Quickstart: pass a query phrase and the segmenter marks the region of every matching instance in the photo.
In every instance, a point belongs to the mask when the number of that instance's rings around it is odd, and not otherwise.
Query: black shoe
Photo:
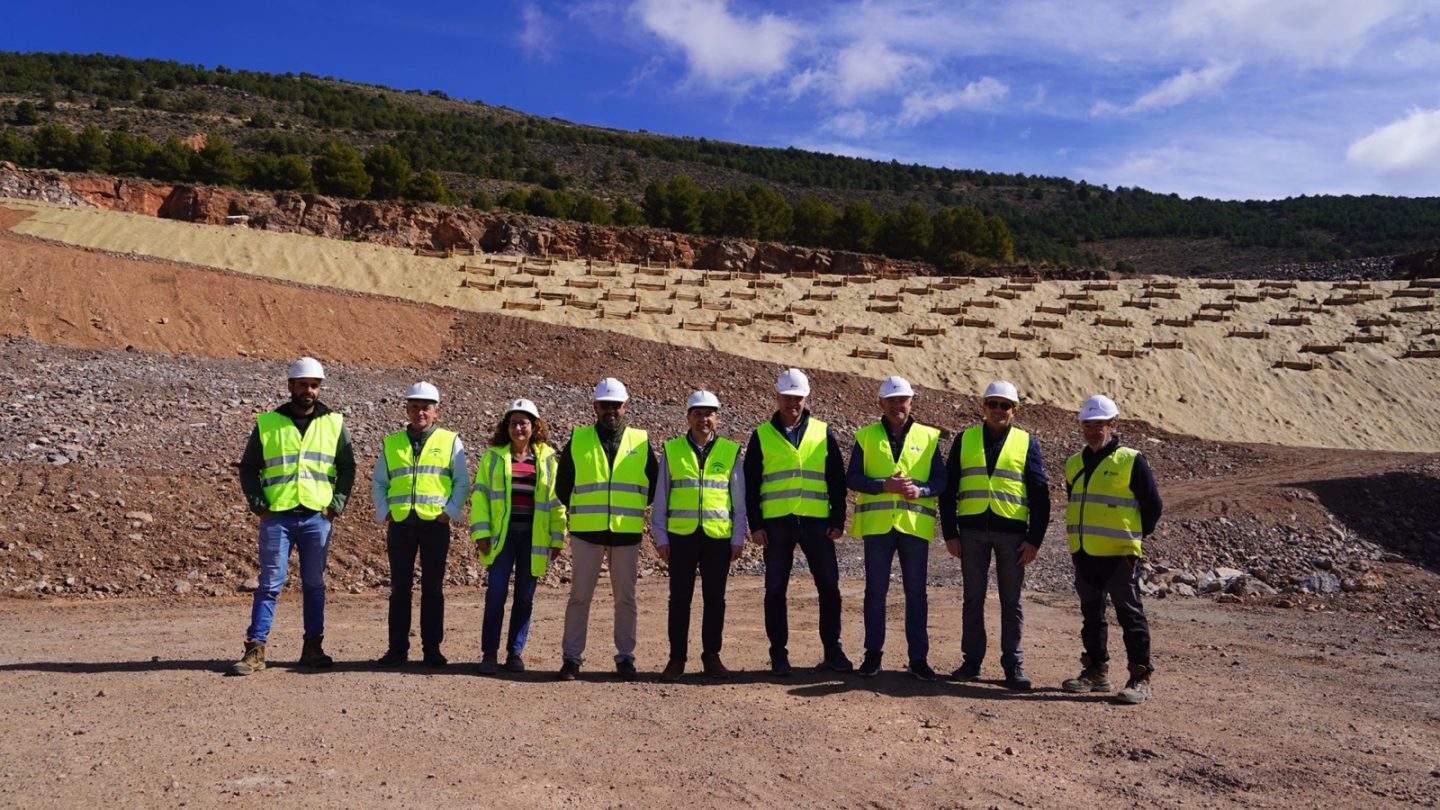
[[[525,666],[520,654],[511,652],[513,653],[508,653],[502,668],[508,672],[519,673],[525,671]]]
[[[843,652],[844,651],[836,650],[831,653],[826,655],[824,659],[814,668],[818,671],[830,671],[839,674],[847,674],[854,671],[854,665]]]
[[[922,659],[911,659],[908,665],[908,670],[911,675],[920,680],[929,682],[936,680],[937,676],[926,660]]]
[[[632,660],[626,659],[616,663],[616,672],[620,679],[626,681],[635,681],[638,677],[638,672],[635,665]]]
[[[953,681],[964,682],[978,680],[981,670],[981,665],[979,661],[963,661],[961,666],[950,673],[949,679]]]
[[[376,667],[388,668],[404,666],[408,661],[408,652],[395,650],[389,650],[375,662]]]
[[[882,653],[867,651],[857,672],[858,675],[864,677],[873,677],[878,675],[882,670]]]
[[[1029,691],[1032,687],[1032,680],[1024,673],[1022,665],[1018,664],[1006,670],[1004,684],[1007,688],[1016,691]]]
[[[577,662],[566,660],[557,674],[557,679],[563,681],[572,681],[577,680],[581,665]]]
[[[424,666],[431,668],[441,668],[447,666],[449,660],[437,649],[431,649],[424,652],[423,658],[422,662]]]
[[[786,654],[771,655],[770,673],[775,676],[784,677],[790,677],[793,673],[793,669]]]

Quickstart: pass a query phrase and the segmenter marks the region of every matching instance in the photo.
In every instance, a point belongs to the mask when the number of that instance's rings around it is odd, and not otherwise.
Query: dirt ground
[[[451,594],[447,615],[449,668],[378,671],[368,664],[385,647],[383,598],[332,596],[326,644],[339,663],[326,673],[298,670],[299,603],[291,594],[282,600],[271,645],[274,666],[254,677],[222,677],[249,612],[245,598],[178,602],[138,599],[100,605],[9,602],[0,625],[0,723],[0,804],[11,806],[436,806],[650,806],[1045,807],[1323,807],[1434,806],[1440,796],[1440,696],[1433,684],[1440,653],[1433,635],[1396,635],[1348,613],[1217,609],[1202,601],[1153,602],[1156,659],[1155,698],[1141,707],[1118,706],[1101,697],[1067,695],[1056,687],[1074,671],[1078,618],[1072,597],[1033,596],[1027,612],[1027,663],[1038,689],[1028,695],[1005,692],[993,657],[982,683],[921,683],[896,670],[903,655],[899,600],[892,595],[888,671],[874,679],[826,676],[801,669],[788,681],[766,675],[760,580],[748,576],[730,581],[725,660],[745,672],[725,683],[690,675],[674,686],[659,683],[666,597],[662,579],[641,583],[641,681],[619,683],[609,662],[610,601],[596,599],[583,678],[571,684],[553,681],[565,592],[541,589],[525,675],[487,678],[474,674],[481,600],[473,589]],[[958,588],[931,591],[932,663],[947,670],[958,664]],[[813,592],[798,579],[792,585],[792,657],[799,664],[818,660]],[[861,583],[844,585],[846,638],[858,638]]]
[[[381,435],[399,425],[398,392],[421,374],[458,395],[445,401],[444,421],[478,442],[497,419],[496,404],[526,394],[564,429],[587,420],[592,381],[613,373],[629,383],[639,427],[678,433],[686,390],[702,383],[727,391],[724,432],[739,437],[766,414],[774,364],[591,331],[241,276],[233,273],[52,243],[3,230],[21,215],[0,206],[0,346],[0,625],[0,806],[484,805],[990,807],[1372,807],[1440,804],[1440,538],[1440,456],[1206,442],[1126,420],[1121,431],[1152,460],[1167,501],[1166,518],[1146,547],[1157,588],[1175,574],[1232,566],[1280,591],[1152,599],[1157,696],[1138,708],[1057,690],[1077,669],[1079,621],[1058,516],[1027,582],[1027,668],[1040,688],[1027,696],[1004,692],[993,648],[986,683],[924,685],[896,671],[905,659],[898,583],[892,586],[887,673],[878,679],[767,676],[759,576],[732,576],[725,661],[745,674],[731,682],[656,683],[664,659],[665,573],[647,547],[641,586],[640,683],[619,683],[609,673],[609,599],[596,600],[586,672],[578,683],[555,683],[567,556],[539,592],[527,675],[489,680],[474,675],[484,581],[460,542],[451,549],[446,671],[379,672],[367,664],[383,651],[387,571],[364,480]],[[272,670],[248,679],[219,675],[239,653],[254,572],[254,522],[241,506],[233,466],[256,411],[275,405],[285,361],[306,350],[327,360],[326,399],[347,414],[363,472],[331,553],[328,648],[340,664],[324,674],[293,669],[301,634],[298,598],[286,592],[272,639]],[[938,550],[931,562],[931,664],[943,672],[958,665],[959,594],[953,561]],[[873,417],[873,380],[816,369],[813,405],[843,437]],[[792,582],[792,659],[803,665],[819,659],[813,591],[802,567]],[[1020,414],[1055,468],[1074,441],[1073,412],[1034,404]],[[842,540],[847,648],[859,660],[861,632],[857,542]],[[974,420],[970,398],[923,390],[917,410],[948,434]],[[1333,593],[1302,584],[1323,574],[1334,581]],[[735,574],[760,570],[752,548]]]

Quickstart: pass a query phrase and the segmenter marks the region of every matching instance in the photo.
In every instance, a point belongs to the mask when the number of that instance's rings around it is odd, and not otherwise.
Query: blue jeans
[[[1020,546],[1024,539],[1023,535],[965,529],[961,533],[963,595],[962,604],[962,656],[965,661],[978,663],[984,660],[987,646],[984,610],[992,553],[995,561],[995,576],[1000,603],[1001,647],[1001,665],[1008,670],[1023,661],[1022,637],[1024,622],[1021,595],[1025,571],[1018,563]]]
[[[518,655],[523,651],[529,632],[537,580],[532,573],[531,564],[532,549],[531,524],[512,524],[499,553],[490,567],[482,623],[481,654],[497,654],[506,600],[513,569],[515,581],[514,594],[506,651]]]
[[[266,642],[272,624],[277,598],[286,580],[291,547],[298,549],[303,595],[304,632],[306,636],[321,636],[324,632],[325,586],[324,580],[332,523],[320,513],[307,514],[288,512],[273,515],[260,522],[258,550],[259,567],[258,586],[254,594],[251,623],[246,633],[247,641]]]
[[[926,583],[930,545],[926,540],[897,530],[881,535],[871,535],[863,537],[865,569],[864,616],[866,652],[883,653],[886,633],[886,600],[892,563],[898,551],[904,596],[904,623],[909,660],[925,660],[928,656],[928,606]]]

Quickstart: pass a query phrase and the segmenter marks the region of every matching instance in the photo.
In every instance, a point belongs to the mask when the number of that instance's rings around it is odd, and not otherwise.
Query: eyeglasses
[[[509,428],[514,430],[529,429],[533,426],[529,419],[524,420],[517,420],[509,422]]]
[[[988,409],[1006,411],[1011,410],[1015,404],[1008,401],[993,401],[985,401],[984,406]]]
[[[620,410],[626,403],[613,401],[596,401],[595,406],[602,410]]]

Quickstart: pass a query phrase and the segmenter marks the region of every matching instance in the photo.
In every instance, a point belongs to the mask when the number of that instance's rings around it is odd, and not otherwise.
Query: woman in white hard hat
[[[493,674],[497,671],[500,634],[512,572],[514,576],[514,593],[504,665],[508,672],[524,671],[522,655],[528,635],[536,583],[563,546],[566,518],[564,507],[553,496],[557,458],[549,443],[548,426],[531,400],[514,399],[495,428],[490,447],[480,459],[471,500],[471,538],[476,542],[480,561],[489,569],[482,629],[480,674]]]

